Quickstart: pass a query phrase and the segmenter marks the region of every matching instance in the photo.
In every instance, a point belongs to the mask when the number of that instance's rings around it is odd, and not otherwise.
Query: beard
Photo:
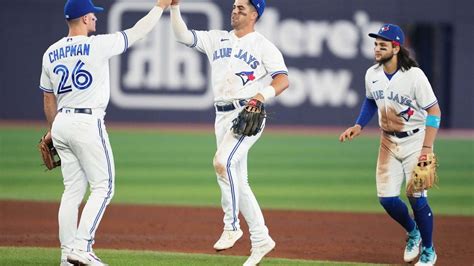
[[[379,60],[375,60],[381,65],[382,65],[388,62],[393,59],[394,54],[393,53],[390,55],[385,57],[381,57]]]

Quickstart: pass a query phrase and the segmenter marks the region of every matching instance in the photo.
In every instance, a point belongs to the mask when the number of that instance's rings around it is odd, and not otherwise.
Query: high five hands
[[[172,1],[173,0],[157,0],[156,5],[157,6],[161,7],[164,10],[171,5]]]

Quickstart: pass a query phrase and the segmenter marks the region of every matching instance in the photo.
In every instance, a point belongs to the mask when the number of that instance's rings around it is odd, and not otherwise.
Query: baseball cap
[[[64,14],[66,19],[69,20],[81,17],[89,13],[97,13],[101,12],[105,9],[103,8],[94,6],[94,5],[91,0],[68,0],[65,5],[64,8]]]
[[[398,43],[399,45],[403,45],[404,41],[404,34],[402,30],[398,25],[392,24],[384,24],[377,33],[372,33],[368,34],[370,37],[377,38],[377,37]]]
[[[262,15],[264,11],[266,3],[265,0],[250,0],[250,3],[254,6],[257,11],[258,15],[258,17],[259,19]]]

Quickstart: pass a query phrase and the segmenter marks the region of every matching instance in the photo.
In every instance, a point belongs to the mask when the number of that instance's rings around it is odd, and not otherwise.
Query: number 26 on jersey
[[[58,65],[52,70],[56,74],[61,75],[61,79],[58,85],[58,89],[57,94],[66,93],[72,91],[72,86],[76,88],[80,90],[84,90],[88,88],[92,83],[93,79],[91,73],[84,69],[83,70],[84,63],[80,59],[76,64],[73,70],[69,76],[70,70],[64,65]],[[70,78],[72,81],[72,85],[69,81]]]

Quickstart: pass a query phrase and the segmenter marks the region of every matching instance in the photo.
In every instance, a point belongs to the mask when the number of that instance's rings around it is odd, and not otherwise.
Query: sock
[[[409,200],[414,213],[416,223],[420,231],[422,242],[423,247],[428,248],[432,247],[432,237],[433,227],[434,221],[432,212],[430,207],[428,204],[426,197],[415,198],[413,197],[409,197]]]
[[[379,201],[389,215],[396,221],[408,232],[412,232],[416,227],[415,221],[410,217],[406,204],[402,201],[401,201],[399,197],[379,197]]]

